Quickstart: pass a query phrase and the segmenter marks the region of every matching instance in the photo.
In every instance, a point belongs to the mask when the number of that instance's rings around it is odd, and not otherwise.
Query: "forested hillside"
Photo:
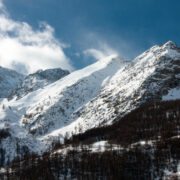
[[[139,179],[177,179],[180,172],[180,100],[173,100],[175,101],[153,102],[147,103],[141,106],[137,109],[128,114],[111,126],[101,127],[89,130],[84,133],[72,136],[71,140],[65,139],[65,144],[61,144],[58,142],[54,142],[54,148],[41,156],[34,154],[27,153],[22,160],[18,158],[18,157],[4,169],[4,174],[1,174],[2,177],[8,177],[8,179],[58,179]],[[105,146],[103,151],[92,152],[92,144],[102,140],[107,141],[107,146]],[[71,150],[67,150],[66,153],[61,153],[61,149],[66,149],[71,146]]]

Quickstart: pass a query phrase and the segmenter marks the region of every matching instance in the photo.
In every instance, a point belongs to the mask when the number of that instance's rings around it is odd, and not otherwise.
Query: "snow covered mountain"
[[[119,118],[146,102],[156,100],[161,100],[173,97],[178,99],[173,92],[180,93],[180,49],[172,42],[168,42],[162,46],[155,46],[145,52],[130,63],[125,62],[115,55],[110,56],[95,63],[81,70],[76,71],[53,83],[35,91],[31,92],[21,98],[9,100],[5,99],[0,102],[0,128],[7,130],[10,135],[1,140],[1,145],[6,151],[6,157],[12,158],[18,155],[16,150],[19,145],[21,150],[27,148],[31,151],[39,152],[44,151],[50,146],[53,139],[59,138],[63,139],[65,135],[69,136],[73,133],[83,132],[88,129],[101,125],[110,124],[118,118]]]
[[[24,75],[17,73],[17,72],[6,68],[0,67],[0,98],[7,98],[12,92],[17,85],[23,81],[24,77]]]
[[[48,85],[62,78],[70,73],[70,72],[66,70],[62,70],[61,68],[57,68],[55,69],[49,69],[42,71],[44,70],[40,70],[36,72],[25,77],[24,81],[15,88],[9,97],[9,99],[15,98],[16,96],[16,99],[19,99],[23,97],[29,93],[37,90],[41,88],[43,88]]]

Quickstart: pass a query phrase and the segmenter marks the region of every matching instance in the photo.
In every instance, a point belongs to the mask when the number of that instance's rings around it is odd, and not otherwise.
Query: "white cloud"
[[[84,55],[91,56],[93,57],[97,60],[104,58],[105,55],[104,54],[102,51],[95,49],[89,49],[84,51]]]
[[[107,45],[108,44],[99,41],[98,43],[98,47],[85,50],[83,53],[85,56],[91,56],[97,60],[103,59],[104,58],[110,55],[117,54],[118,56],[118,53]]]
[[[0,0],[0,7],[1,11],[0,16],[0,66],[14,69],[23,73],[30,73],[34,72],[39,69],[43,69],[60,67],[66,69],[72,70],[73,69],[70,63],[70,61],[65,54],[63,50],[66,46],[66,45],[59,42],[54,36],[54,29],[49,25],[45,23],[40,23],[38,30],[34,30],[28,23],[16,21],[11,18],[3,5],[2,0]]]

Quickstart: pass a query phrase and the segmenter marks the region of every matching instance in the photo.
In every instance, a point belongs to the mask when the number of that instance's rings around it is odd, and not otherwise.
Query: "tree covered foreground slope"
[[[1,170],[1,179],[5,178],[6,179],[44,179],[52,180],[61,179],[111,179],[143,179],[178,179],[180,168],[180,100],[175,100],[173,101],[151,102],[142,105],[121,119],[117,119],[117,122],[112,125],[103,127],[95,128],[78,135],[73,135],[71,139],[65,139],[65,144],[61,144],[58,142],[54,142],[53,148],[47,153],[45,153],[41,156],[27,152],[23,159],[17,157],[14,161]],[[101,140],[105,140],[110,146],[104,147],[104,151],[92,152],[91,149],[92,144]],[[74,147],[61,154],[61,150],[70,146]],[[115,143],[117,148],[115,150],[114,145]],[[1,151],[1,161],[3,155]]]

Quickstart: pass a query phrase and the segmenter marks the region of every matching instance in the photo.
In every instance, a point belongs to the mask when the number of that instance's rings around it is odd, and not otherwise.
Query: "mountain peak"
[[[55,68],[53,69],[39,70],[36,72],[25,77],[24,81],[16,87],[9,97],[9,99],[12,99],[13,97],[17,97],[17,99],[24,97],[26,95],[31,92],[38,90],[38,89],[43,88],[48,85],[66,76],[71,73],[68,70],[64,70],[60,68]]]
[[[169,41],[167,42],[163,45],[160,47],[167,47],[171,49],[177,48],[177,46],[173,41]]]

